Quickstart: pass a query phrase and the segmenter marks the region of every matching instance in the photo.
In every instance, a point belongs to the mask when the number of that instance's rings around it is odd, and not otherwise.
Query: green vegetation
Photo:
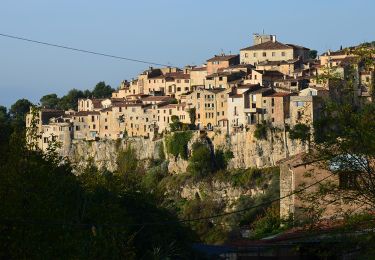
[[[192,155],[189,160],[189,164],[187,170],[190,173],[194,176],[200,178],[202,178],[211,174],[212,174],[215,169],[214,161],[212,156],[210,148],[206,145],[198,142],[193,144],[192,149]]]
[[[196,109],[194,106],[192,109],[191,107],[188,111],[190,120],[190,124],[193,126],[195,126],[196,118]]]
[[[316,59],[317,57],[317,52],[318,54],[317,50],[310,50],[309,53],[309,58],[312,59]]]
[[[134,173],[141,169],[132,149],[128,148],[119,155],[119,172],[114,173],[97,169],[91,162],[78,176],[73,174],[70,164],[60,162],[52,150],[44,154],[40,151],[27,149],[25,143],[25,130],[13,126],[12,118],[2,106],[0,112],[0,259],[9,259],[61,258],[70,259],[187,259],[194,258],[191,251],[190,244],[195,235],[180,223],[174,213],[157,205],[157,196],[150,192],[144,192],[142,186],[125,181],[123,177]],[[142,174],[144,185],[147,189],[156,184],[165,168],[160,168],[159,173],[153,172]],[[142,223],[165,223],[169,225],[145,225]]]
[[[258,124],[257,123],[256,128],[254,132],[254,137],[259,140],[265,140],[267,139],[268,125],[267,126],[266,122],[262,122],[264,123]]]
[[[60,98],[54,93],[49,94],[44,96],[40,99],[40,103],[42,107],[54,109],[61,109],[66,110],[73,109],[77,110],[77,105],[78,99],[83,98],[107,98],[111,97],[112,93],[115,90],[110,86],[105,84],[105,82],[98,82],[92,91],[88,90],[83,91],[75,89],[70,90],[68,93]]]
[[[192,132],[188,131],[183,131],[185,132],[177,132],[173,133],[166,137],[166,145],[167,151],[168,153],[174,155],[176,160],[177,159],[179,155],[182,159],[187,160],[188,156],[188,144],[192,136]]]
[[[310,132],[310,128],[308,125],[299,123],[300,124],[296,124],[293,128],[289,130],[289,137],[293,140],[300,140],[305,143],[310,141],[310,136],[311,136]]]

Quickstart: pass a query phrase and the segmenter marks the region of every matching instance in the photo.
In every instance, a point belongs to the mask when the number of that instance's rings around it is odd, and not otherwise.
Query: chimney
[[[271,40],[272,42],[276,42],[276,35],[271,35]]]

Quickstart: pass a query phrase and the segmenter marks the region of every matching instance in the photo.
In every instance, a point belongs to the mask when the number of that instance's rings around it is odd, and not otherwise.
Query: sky
[[[226,53],[239,53],[239,49],[252,45],[252,33],[276,34],[279,42],[299,44],[322,52],[328,49],[335,49],[360,43],[375,40],[375,29],[373,15],[375,11],[375,0],[269,0],[265,1],[251,0],[187,0],[183,1],[169,0],[117,0],[100,1],[96,0],[66,0],[62,1],[40,0],[0,0],[0,33],[14,35],[31,39],[125,57],[182,67],[187,64],[200,65],[215,54]],[[0,104],[8,107],[20,98],[26,98],[36,104],[43,95],[55,93],[61,96],[73,88],[82,89],[92,89],[98,81],[103,81],[117,88],[122,80],[134,78],[141,72],[148,68],[148,65],[69,51],[0,37]]]

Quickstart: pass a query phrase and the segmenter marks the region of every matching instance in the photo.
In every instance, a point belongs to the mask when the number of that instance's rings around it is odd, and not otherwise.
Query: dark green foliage
[[[296,124],[293,128],[289,130],[289,137],[293,140],[300,140],[303,142],[309,141],[310,139],[310,128],[308,125],[299,123],[300,124]]]
[[[0,190],[0,259],[154,259],[159,256],[165,259],[191,259],[190,246],[191,232],[180,224],[175,216],[169,212],[156,206],[156,200],[152,193],[144,193],[140,190],[132,191],[124,180],[123,175],[98,170],[91,162],[78,177],[73,174],[69,164],[56,163],[55,157],[43,155],[40,151],[30,151],[25,148],[25,134],[14,132],[0,143]],[[149,173],[151,181],[145,178],[144,182],[148,189],[160,180],[165,167]],[[121,173],[128,174],[136,168],[136,163],[123,163]],[[134,161],[134,154],[129,147],[118,160]],[[145,225],[142,223],[165,223],[169,225]],[[0,123],[0,134],[4,130]],[[4,151],[4,146],[9,146]]]
[[[137,172],[139,165],[138,159],[136,155],[136,151],[130,146],[126,146],[128,147],[124,150],[123,150],[118,153],[117,162],[117,172],[123,179],[126,184],[130,187],[134,189],[136,189],[141,177]]]
[[[192,137],[192,133],[188,131],[183,131],[185,132],[176,132],[166,137],[166,144],[167,152],[170,154],[174,155],[176,160],[179,156],[183,159],[187,160],[188,156],[188,143]]]
[[[312,59],[316,59],[317,57],[317,50],[310,50],[309,53],[309,58]]]
[[[11,117],[14,119],[17,119],[24,120],[24,119],[29,111],[32,104],[29,100],[25,99],[19,99],[12,105],[9,112]]]
[[[54,109],[58,108],[60,100],[56,94],[47,94],[49,95],[44,95],[40,100],[40,102],[41,106],[47,108]]]
[[[207,145],[200,143],[194,143],[192,149],[192,155],[189,159],[189,163],[188,166],[187,171],[197,178],[202,178],[209,175],[213,173],[215,169],[215,163],[213,159],[213,156],[210,149]]]
[[[224,150],[220,149],[217,149],[215,152],[215,164],[216,170],[226,170],[229,162],[232,158],[234,158],[233,152],[228,149]]]
[[[170,102],[170,104],[178,104],[178,100],[175,98],[173,98]]]
[[[192,109],[191,107],[188,111],[190,120],[190,124],[194,126],[195,126],[196,118],[196,109],[194,106]]]
[[[185,219],[191,219],[210,216],[222,213],[226,205],[223,202],[215,201],[209,198],[203,199],[198,197],[193,200],[188,201],[182,206],[181,217]],[[197,232],[198,236],[202,238],[203,242],[212,244],[213,243],[222,243],[226,240],[228,230],[224,226],[214,223],[221,220],[212,219],[214,220],[209,219],[207,220],[199,221],[191,223],[192,228]]]
[[[92,92],[91,91],[91,96],[94,98],[107,98],[111,97],[113,91],[115,90],[110,86],[105,84],[104,80],[103,82],[101,82],[97,83]]]
[[[180,121],[178,116],[174,115],[172,115],[171,119],[172,123],[170,123],[170,130],[173,132],[177,131],[182,130],[182,123]]]
[[[58,104],[58,108],[60,109],[67,110],[72,109],[77,110],[78,106],[78,99],[82,98],[86,98],[88,93],[85,94],[85,93],[80,90],[75,89],[71,89],[65,96],[61,97],[61,98]]]
[[[267,139],[267,137],[268,127],[266,123],[261,123],[263,124],[258,124],[257,123],[256,128],[254,132],[254,137],[259,140],[263,140]]]
[[[252,238],[260,238],[274,234],[278,233],[283,230],[284,230],[288,227],[285,227],[287,226],[281,227],[282,222],[280,218],[280,212],[279,203],[276,203],[271,206],[265,210],[264,215],[261,215],[253,222],[252,227]]]

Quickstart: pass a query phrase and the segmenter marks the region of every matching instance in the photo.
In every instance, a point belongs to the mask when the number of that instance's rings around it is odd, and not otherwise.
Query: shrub
[[[261,123],[263,124],[258,124],[257,123],[256,128],[254,132],[254,137],[259,140],[266,140],[267,138],[268,127],[267,127],[266,123]]]
[[[293,128],[289,130],[289,136],[292,140],[296,140],[297,139],[302,141],[303,142],[309,141],[310,137],[310,128],[308,125],[299,123],[300,124],[296,124]]]
[[[192,147],[193,150],[192,155],[189,161],[189,164],[187,169],[190,173],[196,177],[204,177],[210,174],[214,171],[214,162],[213,162],[210,149],[205,145],[200,143],[195,143]]]
[[[179,155],[182,159],[187,160],[188,156],[188,143],[192,137],[192,133],[188,131],[184,131],[186,132],[176,132],[166,137],[166,144],[167,152],[170,154],[174,155],[176,160],[177,159]]]

